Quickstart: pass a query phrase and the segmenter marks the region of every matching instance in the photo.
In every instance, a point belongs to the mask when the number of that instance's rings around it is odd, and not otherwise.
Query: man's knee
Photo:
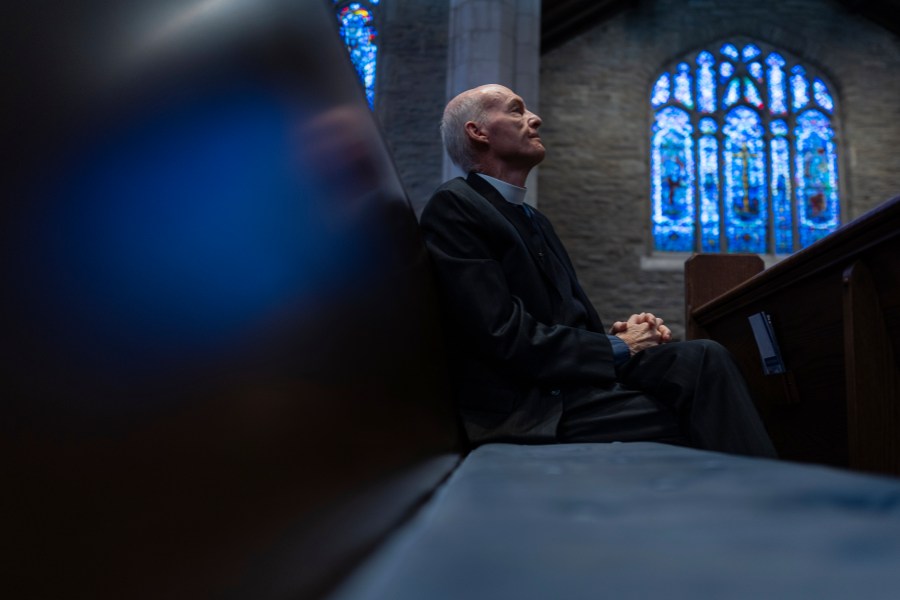
[[[712,357],[730,357],[731,353],[723,345],[716,341],[708,339],[698,339],[685,342],[685,344],[689,345],[696,351]]]
[[[738,368],[733,355],[725,346],[713,340],[703,339],[693,340],[685,343],[693,346],[694,355],[698,361],[698,366],[704,376],[712,374],[724,375],[727,373],[735,373]]]

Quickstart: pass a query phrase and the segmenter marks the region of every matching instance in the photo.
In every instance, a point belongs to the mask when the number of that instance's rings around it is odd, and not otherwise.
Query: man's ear
[[[467,121],[465,124],[465,130],[470,139],[482,143],[488,143],[488,137],[481,126],[472,121]]]

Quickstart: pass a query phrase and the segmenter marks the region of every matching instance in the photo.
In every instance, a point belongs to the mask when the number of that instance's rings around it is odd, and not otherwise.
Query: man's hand
[[[616,321],[610,329],[610,334],[615,335],[627,343],[633,355],[642,350],[671,341],[672,335],[670,329],[664,325],[663,319],[655,317],[652,313],[632,314],[626,322]]]

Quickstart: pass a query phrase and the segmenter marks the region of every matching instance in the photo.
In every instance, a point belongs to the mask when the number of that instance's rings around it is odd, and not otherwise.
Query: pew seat
[[[790,462],[748,458],[652,443],[614,443],[535,446],[491,444],[473,450],[414,518],[401,528],[332,596],[333,600],[583,599],[606,598],[896,598],[900,578],[900,480]]]

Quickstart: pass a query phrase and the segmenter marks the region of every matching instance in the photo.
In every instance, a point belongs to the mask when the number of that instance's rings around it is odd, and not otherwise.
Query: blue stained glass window
[[[766,229],[767,214],[765,182],[766,170],[762,128],[759,115],[748,107],[738,106],[728,113],[723,131],[725,135],[724,153],[725,181],[725,230],[730,251],[738,252],[766,252]]]
[[[674,95],[676,100],[682,103],[686,107],[690,108],[694,107],[691,90],[691,81],[690,68],[687,63],[681,63],[678,67],[678,71],[675,77],[675,88]]]
[[[827,87],[821,79],[817,78],[813,82],[813,94],[816,101],[821,107],[830,113],[833,111],[834,106],[832,97],[828,91]]]
[[[713,68],[715,61],[712,55],[708,52],[702,52],[698,57],[697,61],[698,65],[697,74],[697,99],[698,107],[701,112],[710,113],[715,111],[716,105],[716,89],[715,78]]]
[[[792,68],[791,83],[792,97],[793,95],[792,107],[795,112],[806,106],[809,102],[809,88],[805,73],[805,69],[798,65]]]
[[[836,229],[840,223],[836,148],[832,117],[836,103],[824,79],[806,74],[805,67],[764,45],[723,43],[718,52],[700,51],[679,62],[658,77],[650,100],[655,113],[651,146],[651,193],[654,248],[659,251],[742,252],[787,254],[804,247]]]
[[[657,248],[670,251],[690,251],[694,244],[694,220],[695,210],[694,199],[693,130],[689,114],[680,108],[669,106],[659,111],[655,119],[652,142],[653,166],[651,175],[653,180],[653,214],[655,243]]]
[[[811,109],[798,116],[795,132],[795,178],[797,185],[798,231],[802,248],[823,237],[837,226],[839,217],[837,187],[837,161],[833,138],[833,131],[828,117],[820,111]]]
[[[652,94],[652,103],[654,107],[658,107],[668,102],[670,98],[670,75],[667,73],[663,73],[659,78],[654,86]]]
[[[769,65],[768,81],[769,101],[769,107],[772,114],[780,115],[787,112],[785,81],[785,75],[783,69],[786,63],[783,57],[776,53],[771,53],[765,62]]]
[[[369,2],[343,2],[339,0],[333,0],[340,25],[340,34],[349,51],[351,60],[363,84],[368,102],[370,107],[374,106],[375,92],[375,82],[378,48],[376,43],[377,31],[374,25],[374,16],[367,4],[377,5],[380,0],[369,0]]]
[[[771,165],[770,192],[773,214],[774,238],[775,254],[787,254],[793,252],[793,216],[791,210],[790,144],[785,137],[789,130],[784,120],[776,120],[771,123],[770,127],[773,137],[770,142],[770,161]]]
[[[720,248],[719,185],[718,152],[718,141],[714,134],[717,128],[716,121],[711,118],[707,117],[700,120],[699,128],[702,134],[698,142],[698,165],[700,205],[700,221],[701,251],[708,252],[718,252]]]

